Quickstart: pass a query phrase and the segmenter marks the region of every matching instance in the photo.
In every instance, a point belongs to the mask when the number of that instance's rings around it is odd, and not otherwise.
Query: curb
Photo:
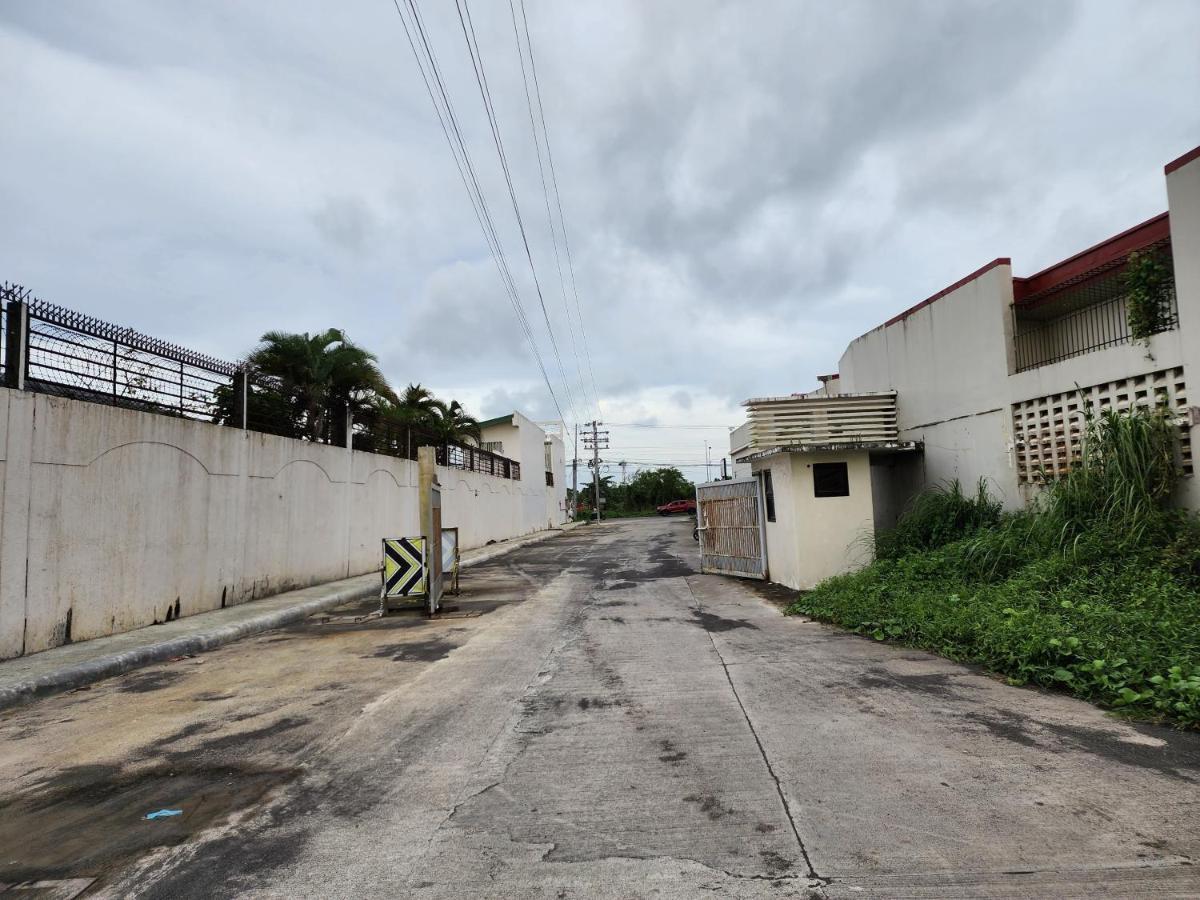
[[[0,688],[0,711],[28,703],[43,697],[76,689],[135,669],[181,656],[205,652],[252,635],[280,628],[348,602],[378,595],[379,587],[377,581],[367,586],[346,586],[324,596],[304,601],[234,624],[216,627],[206,631],[104,656],[82,663],[66,666],[53,672]],[[464,568],[483,563],[523,546],[543,541],[572,528],[568,527],[493,545],[495,549],[461,562]]]

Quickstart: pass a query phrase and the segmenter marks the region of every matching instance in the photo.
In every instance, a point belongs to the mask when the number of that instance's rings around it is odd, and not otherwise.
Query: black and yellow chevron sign
[[[406,597],[425,595],[425,538],[420,538],[383,539],[384,562],[383,583],[384,597]]]

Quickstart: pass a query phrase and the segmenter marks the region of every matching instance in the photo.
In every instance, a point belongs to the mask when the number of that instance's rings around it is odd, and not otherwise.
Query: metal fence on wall
[[[298,439],[312,439],[297,423],[292,405],[279,381],[240,364],[220,360],[32,297],[28,289],[5,282],[0,287],[0,383],[12,388],[213,423]],[[432,435],[417,428],[399,428],[371,422],[372,416],[365,414],[347,430],[344,410],[318,440],[340,445],[350,439],[356,449],[415,460],[417,447],[435,445],[438,465],[520,480],[520,463],[499,455]]]
[[[1014,344],[1016,371],[1021,372],[1132,341],[1123,262],[1081,275],[1065,287],[1057,287],[1049,294],[1026,298],[1013,305]],[[1172,280],[1167,300],[1157,322],[1156,332],[1167,331],[1178,327],[1178,307]],[[1169,249],[1157,248],[1168,271],[1174,271]]]

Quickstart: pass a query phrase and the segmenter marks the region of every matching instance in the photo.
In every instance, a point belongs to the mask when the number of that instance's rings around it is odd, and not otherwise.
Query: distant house
[[[544,518],[547,528],[562,524],[568,517],[564,474],[565,468],[565,450],[562,438],[563,430],[561,422],[541,426],[517,411],[481,422],[482,449],[498,455],[516,459],[521,463],[522,480],[512,488],[525,495],[526,514],[533,522]]]
[[[802,589],[868,561],[873,529],[891,526],[914,494],[956,478],[970,489],[980,478],[1008,508],[1017,508],[1034,496],[1043,480],[1066,473],[1078,449],[1085,407],[1164,406],[1180,425],[1179,462],[1184,474],[1178,502],[1200,509],[1200,487],[1194,477],[1190,428],[1200,411],[1189,399],[1189,382],[1200,384],[1200,151],[1200,147],[1165,167],[1169,210],[1033,275],[1015,278],[1009,258],[999,258],[852,341],[841,357],[837,374],[820,376],[821,387],[809,393],[747,400],[748,421],[730,434],[735,467],[760,480],[767,559],[771,580]],[[1172,281],[1169,306],[1158,323],[1159,331],[1143,342],[1131,338],[1123,273],[1132,252],[1158,254]]]

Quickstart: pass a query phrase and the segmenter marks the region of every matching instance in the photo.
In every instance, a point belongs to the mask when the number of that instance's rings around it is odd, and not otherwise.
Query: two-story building
[[[748,422],[731,433],[731,453],[762,482],[769,578],[795,588],[810,588],[825,577],[853,569],[869,559],[874,529],[892,525],[916,492],[956,479],[968,489],[981,479],[1009,509],[1030,501],[1042,480],[1066,473],[1079,447],[1085,407],[1166,406],[1180,426],[1181,504],[1200,509],[1200,486],[1192,476],[1191,425],[1200,419],[1200,409],[1189,401],[1189,382],[1200,380],[1200,152],[1199,148],[1165,166],[1169,210],[1034,274],[1015,277],[1010,258],[998,258],[852,341],[840,358],[837,375],[821,376],[821,388],[804,394],[748,400]],[[1169,302],[1150,337],[1136,341],[1130,329],[1125,274],[1132,253],[1156,255],[1170,281]]]

